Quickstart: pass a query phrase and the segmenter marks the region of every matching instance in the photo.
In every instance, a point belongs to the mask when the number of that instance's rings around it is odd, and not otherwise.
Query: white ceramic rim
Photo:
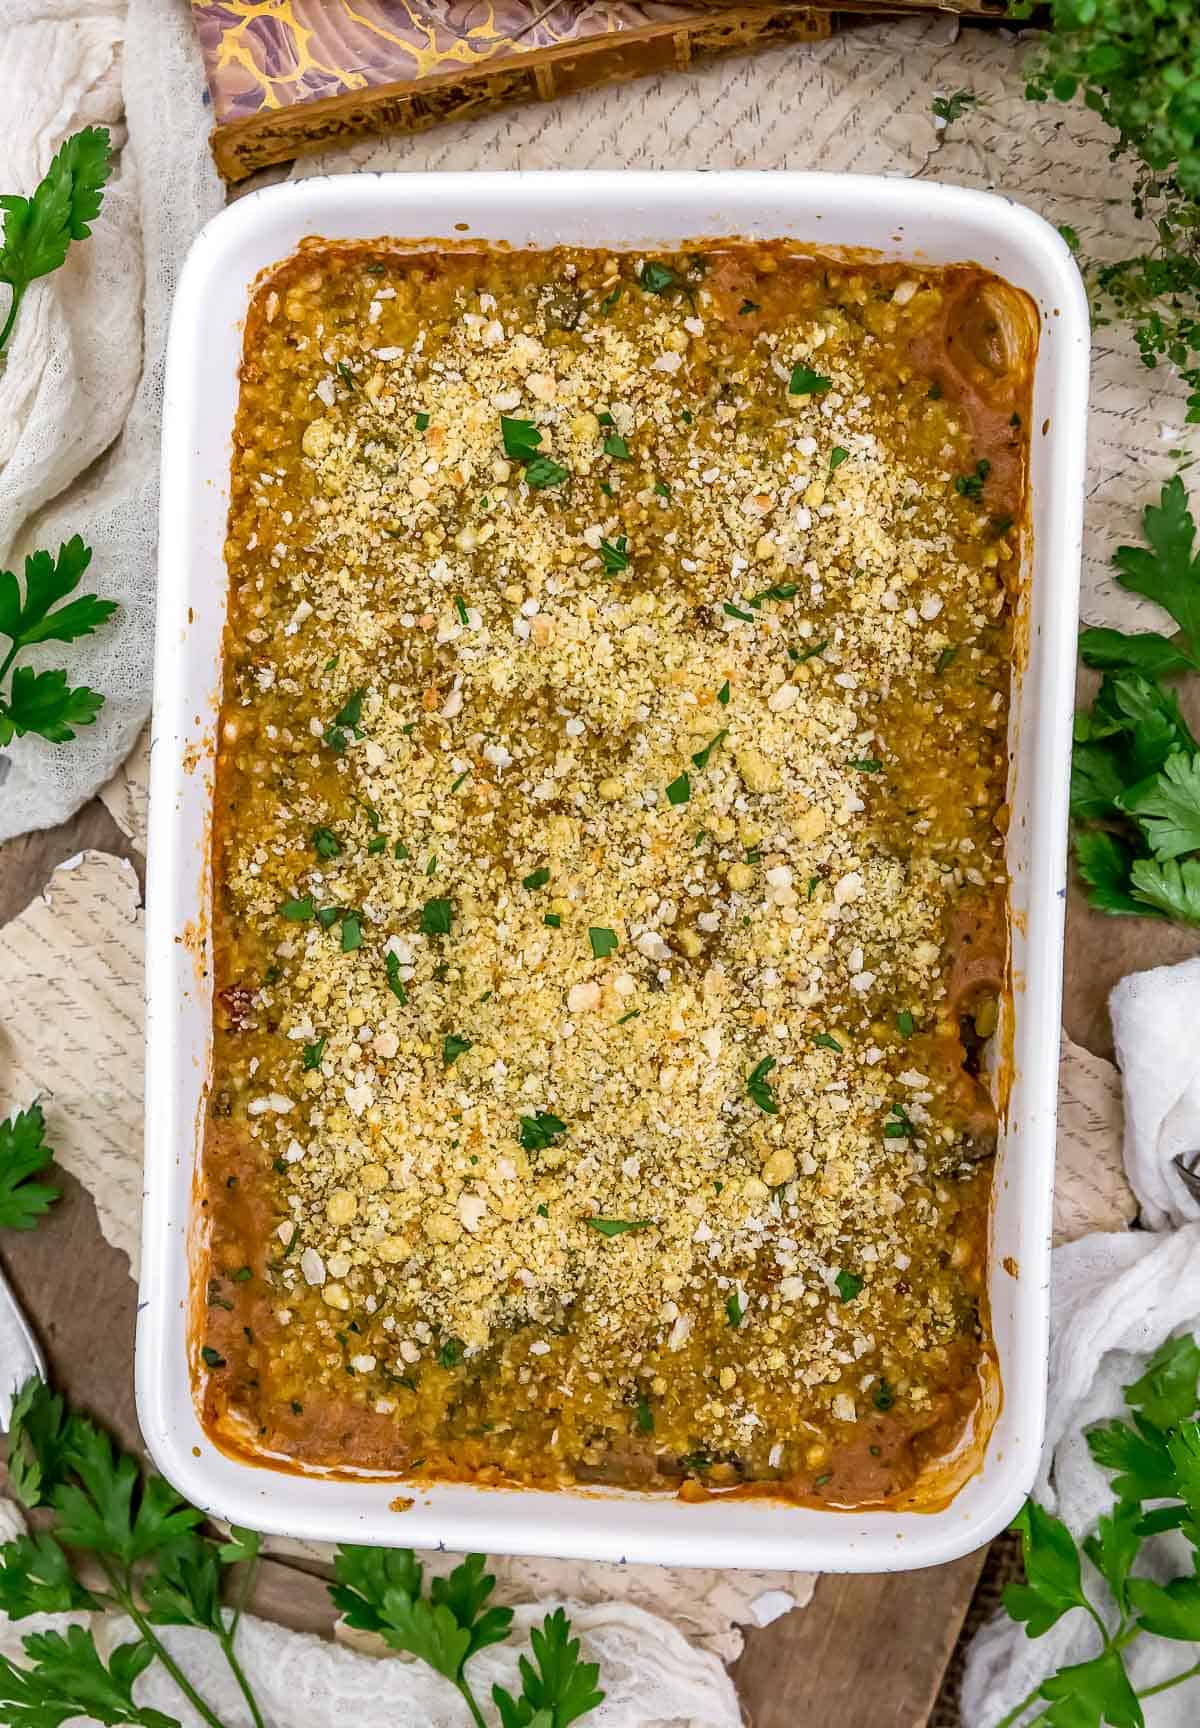
[[[296,180],[253,194],[222,212],[197,236],[180,280],[170,329],[165,386],[146,937],[146,1160],[136,1382],[141,1429],[157,1465],[193,1503],[242,1525],[317,1540],[682,1564],[877,1572],[946,1562],[982,1544],[1013,1518],[1035,1478],[1044,1420],[1070,731],[1073,703],[1090,336],[1085,295],[1071,255],[1056,231],[1025,207],[997,196],[935,183],[819,173],[595,173],[395,174]],[[209,1060],[209,969],[197,965],[197,932],[206,933],[209,892],[207,837],[225,578],[222,550],[242,322],[250,282],[310,233],[336,238],[441,236],[517,246],[600,245],[631,251],[707,236],[788,237],[817,245],[862,247],[928,264],[974,260],[1030,292],[1041,316],[1031,453],[1032,556],[1027,600],[1029,656],[1014,685],[1011,871],[1013,881],[1014,1083],[995,1176],[989,1289],[1005,1399],[980,1471],[937,1513],[834,1512],[767,1501],[719,1499],[698,1505],[611,1490],[559,1493],[284,1473],[225,1456],[202,1431],[193,1405],[188,1371],[188,1242],[197,1141]],[[409,1491],[414,1503],[399,1517],[388,1503]]]

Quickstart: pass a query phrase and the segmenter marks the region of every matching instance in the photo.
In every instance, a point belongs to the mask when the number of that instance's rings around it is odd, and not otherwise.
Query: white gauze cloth
[[[64,747],[28,736],[0,755],[0,840],[63,820],[110,776],[132,747],[147,712],[153,647],[158,448],[164,338],[177,270],[197,229],[224,201],[207,143],[209,124],[188,6],[182,0],[0,0],[0,191],[31,193],[64,138],[89,123],[109,126],[119,161],[90,239],[71,247],[64,268],[30,286],[0,366],[0,569],[37,547],[53,549],[78,531],[93,548],[93,561],[81,587],[120,602],[111,625],[69,646],[47,643],[21,658],[36,668],[68,664],[72,683],[96,687],[107,696],[101,719]]]
[[[1110,1006],[1124,1093],[1126,1170],[1149,1230],[1125,1234],[1089,1236],[1054,1251],[1052,1328],[1046,1441],[1034,1497],[1064,1520],[1080,1542],[1113,1503],[1110,1475],[1093,1464],[1083,1431],[1106,1418],[1128,1415],[1121,1389],[1142,1374],[1147,1357],[1173,1334],[1200,1327],[1200,1206],[1188,1192],[1173,1159],[1200,1153],[1200,959],[1127,976],[1111,993]],[[1083,1613],[1073,1611],[1040,1639],[1030,1641],[1021,1626],[1000,1615],[977,1635],[968,1659],[962,1695],[963,1728],[994,1728],[1047,1673],[1098,1653],[1098,1635]],[[1152,1685],[1188,1665],[1187,1646],[1146,1636],[1127,1648],[1126,1662],[1136,1690]],[[1200,1719],[1200,1682],[1193,1682],[1144,1703],[1148,1728],[1193,1728]],[[1148,1540],[1137,1569],[1160,1580],[1191,1570],[1188,1546],[1177,1534]]]

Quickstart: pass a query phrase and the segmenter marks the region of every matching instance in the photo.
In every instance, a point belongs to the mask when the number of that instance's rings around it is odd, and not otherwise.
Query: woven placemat
[[[1007,1584],[1020,1574],[1020,1537],[1010,1530],[995,1540],[992,1546],[962,1627],[959,1639],[928,1722],[928,1728],[963,1728],[961,1713],[961,1689],[967,1650],[976,1631],[1000,1610],[1002,1593]]]

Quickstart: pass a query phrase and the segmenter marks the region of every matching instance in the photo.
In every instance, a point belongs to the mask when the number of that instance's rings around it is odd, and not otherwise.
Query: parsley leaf
[[[22,1535],[0,1546],[0,1609],[12,1619],[20,1619],[36,1613],[53,1613],[98,1607],[93,1595],[76,1580],[64,1551],[48,1532],[40,1531],[31,1536]]]
[[[837,1053],[842,1053],[843,1047],[841,1043],[830,1034],[823,1032],[815,1035],[813,1042],[816,1046],[828,1049]]]
[[[522,1115],[519,1120],[519,1142],[523,1149],[532,1151],[543,1150],[552,1145],[555,1140],[567,1132],[566,1124],[552,1112],[538,1111],[533,1116]]]
[[[907,1010],[901,1010],[896,1017],[896,1030],[905,1038],[911,1037],[915,1029],[915,1023],[913,1015]]]
[[[604,452],[615,460],[624,461],[631,461],[631,455],[626,440],[621,435],[614,432],[606,436],[603,442]]]
[[[1054,1705],[1045,1717],[1047,1728],[1099,1728],[1102,1723],[1110,1724],[1112,1728],[1142,1728],[1144,1715],[1131,1685],[1118,1650],[1111,1648],[1088,1662],[1062,1668],[1043,1682],[1040,1691]]]
[[[744,610],[729,602],[724,602],[722,608],[725,615],[745,622],[754,622],[753,613]]]
[[[1094,1461],[1104,1469],[1115,1473],[1112,1485],[1120,1499],[1138,1502],[1149,1499],[1175,1498],[1175,1471],[1166,1441],[1160,1431],[1142,1417],[1135,1415],[1132,1426],[1115,1418],[1089,1430],[1086,1436],[1088,1448]]]
[[[750,1072],[746,1080],[746,1093],[761,1111],[772,1115],[778,1114],[778,1105],[768,1076],[776,1064],[776,1058],[769,1056],[761,1060]]]
[[[655,1424],[654,1413],[647,1399],[644,1395],[639,1395],[636,1408],[636,1417],[637,1425],[640,1431],[647,1434],[654,1432]]]
[[[327,1036],[323,1036],[314,1043],[304,1043],[302,1054],[302,1071],[316,1071],[320,1069]]]
[[[636,1232],[653,1227],[654,1219],[623,1220],[597,1217],[587,1217],[583,1221],[586,1225],[607,1238],[613,1238],[627,1233]]]
[[[944,129],[960,118],[968,109],[978,104],[979,98],[972,90],[960,89],[948,96],[936,95],[931,102],[931,110],[934,116],[943,121]]]
[[[702,770],[706,769],[712,752],[722,744],[728,735],[728,729],[722,729],[699,751],[694,754],[691,759],[696,768]],[[725,700],[728,701],[728,684],[724,688],[726,693]]]
[[[311,838],[313,846],[319,856],[328,859],[341,855],[342,848],[333,830],[328,827],[319,826],[313,829]]]
[[[1130,879],[1135,899],[1182,923],[1200,925],[1200,858],[1190,857],[1180,862],[1173,860],[1161,864],[1140,858],[1131,866]]]
[[[830,453],[829,464],[829,471],[834,473],[850,456],[850,451],[844,447],[835,446]]]
[[[851,1273],[843,1269],[836,1274],[834,1281],[840,1302],[844,1304],[855,1300],[864,1287],[864,1281],[862,1277]]]
[[[774,585],[758,592],[749,598],[747,603],[753,608],[758,609],[765,601],[783,602],[793,598],[799,590],[795,583],[784,583]]]
[[[1133,856],[1130,847],[1105,829],[1077,833],[1075,840],[1076,860],[1081,878],[1089,886],[1088,902],[1096,909],[1114,915],[1156,916],[1156,910],[1132,898],[1130,878]]]
[[[49,1169],[53,1162],[54,1153],[44,1141],[44,1116],[40,1105],[35,1103],[27,1110],[15,1114],[0,1126],[0,1227],[27,1231],[35,1228],[38,1221],[60,1197],[59,1189],[48,1184],[31,1181],[32,1177]]]
[[[511,1627],[512,1610],[485,1606],[494,1588],[494,1578],[484,1572],[485,1561],[481,1555],[470,1555],[445,1579],[432,1579],[428,1597],[422,1595],[423,1569],[411,1550],[385,1550],[339,1546],[335,1558],[336,1583],[329,1587],[330,1595],[350,1627],[378,1633],[391,1648],[418,1657],[454,1684],[477,1710],[463,1673],[466,1662],[479,1650],[505,1640]]]
[[[1079,640],[1080,653],[1086,665],[1099,670],[1135,670],[1150,679],[1197,667],[1197,660],[1176,642],[1156,632],[1126,633],[1113,629],[1092,627],[1082,630]]]
[[[616,933],[611,929],[604,927],[589,927],[588,934],[593,957],[598,960],[606,957],[616,951],[619,945]]]
[[[972,500],[980,500],[983,495],[984,485],[991,470],[991,462],[982,457],[976,464],[972,474],[955,476],[954,489],[959,495]]]
[[[728,679],[722,686],[717,695],[717,700],[723,706],[728,706],[731,693]]]
[[[803,395],[822,394],[832,389],[832,380],[820,374],[806,365],[798,363],[792,369],[788,389],[790,395]]]
[[[99,1654],[91,1631],[72,1624],[64,1634],[48,1631],[29,1635],[23,1641],[26,1663],[19,1667],[5,1657],[0,1657],[0,1701],[12,1708],[4,1715],[11,1728],[58,1728],[59,1724],[82,1717],[107,1725],[130,1724],[142,1728],[179,1728],[177,1720],[157,1710],[134,1703],[133,1685],[154,1659],[155,1651],[145,1639],[126,1643],[114,1649],[107,1665]]]
[[[451,1066],[459,1056],[472,1049],[472,1041],[455,1035],[446,1034],[443,1039],[443,1063],[445,1067]]]
[[[1089,1606],[1081,1581],[1080,1557],[1071,1533],[1061,1521],[1030,1500],[1025,1505],[1012,1526],[1020,1533],[1026,1583],[1010,1583],[1003,1592],[1004,1607],[1012,1619],[1025,1623],[1028,1637],[1041,1637],[1070,1609]]]
[[[725,1307],[728,1325],[733,1328],[739,1327],[744,1317],[745,1311],[738,1291],[734,1290],[726,1300]]]
[[[686,771],[666,786],[666,795],[670,805],[677,806],[687,803],[691,796],[691,784],[689,776]]]
[[[1150,549],[1121,546],[1113,557],[1122,586],[1156,602],[1168,612],[1180,627],[1193,654],[1200,649],[1200,553],[1192,554],[1196,530],[1181,477],[1176,475],[1162,488],[1159,505],[1148,505],[1143,512],[1143,527]]]
[[[1123,1613],[1126,1608],[1126,1585],[1133,1561],[1140,1547],[1142,1538],[1139,1532],[1140,1508],[1137,1503],[1118,1502],[1111,1513],[1098,1518],[1096,1533],[1085,1540],[1083,1548],[1089,1559],[1104,1578]]]
[[[3,240],[0,244],[0,280],[10,286],[12,297],[6,321],[0,331],[0,350],[9,339],[23,295],[31,282],[63,266],[70,243],[90,237],[90,225],[100,213],[104,187],[111,171],[111,144],[107,128],[89,126],[66,139],[52,160],[46,174],[29,198],[13,194],[0,197],[4,220]]]
[[[522,880],[522,886],[528,890],[536,890],[546,885],[551,880],[551,870],[547,867],[539,867],[532,872]]]
[[[544,1618],[541,1629],[533,1628],[530,1635],[534,1664],[523,1656],[519,1663],[522,1682],[521,1696],[516,1699],[497,1683],[491,1693],[501,1717],[501,1728],[569,1728],[570,1724],[595,1709],[606,1697],[597,1687],[599,1665],[580,1661],[580,1640],[570,1638],[571,1625],[561,1607]]]
[[[117,604],[88,593],[55,608],[57,603],[75,590],[91,561],[92,552],[77,534],[60,546],[57,560],[47,551],[38,551],[25,558],[25,600],[14,572],[0,570],[0,634],[9,638],[11,644],[0,665],[0,680],[23,650],[43,641],[70,642],[94,632],[117,608]],[[67,742],[75,738],[74,726],[92,724],[104,702],[103,695],[86,687],[68,687],[66,671],[49,670],[36,673],[28,667],[16,667],[7,700],[0,698],[0,746],[10,743],[13,737],[33,733],[55,743]]]
[[[1157,776],[1148,784],[1136,789],[1122,800],[1122,807],[1137,817],[1156,858],[1162,862],[1200,849],[1200,759],[1180,751],[1168,756]]]
[[[419,928],[422,935],[448,935],[451,929],[453,910],[451,901],[447,898],[436,897],[426,901],[422,909]]]
[[[638,282],[645,292],[656,294],[663,294],[676,286],[678,282],[676,272],[670,267],[660,262],[651,260],[643,264],[638,275]]]
[[[630,561],[627,536],[621,534],[614,543],[606,539],[601,539],[599,548],[605,572],[609,574],[621,573],[629,567]]]
[[[1199,1404],[1198,1387],[1200,1380],[1200,1347],[1194,1337],[1189,1334],[1168,1340],[1152,1356],[1143,1375],[1124,1389],[1125,1402],[1156,1427],[1164,1431],[1194,1418]]]
[[[565,467],[539,452],[542,436],[540,429],[532,421],[500,415],[501,431],[505,455],[525,465],[525,481],[535,490],[546,489],[560,484],[570,476]]]
[[[70,1425],[62,1398],[53,1392],[40,1377],[33,1375],[22,1386],[14,1400],[9,1421],[8,1450],[8,1469],[11,1488],[23,1506],[33,1508],[48,1503],[50,1494],[66,1476]]]
[[[341,913],[340,928],[340,946],[343,953],[355,952],[361,945],[362,934],[360,914],[348,910]]]

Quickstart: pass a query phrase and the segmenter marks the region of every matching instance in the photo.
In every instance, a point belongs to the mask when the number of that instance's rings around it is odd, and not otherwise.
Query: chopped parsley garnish
[[[613,309],[623,293],[624,284],[619,284],[602,298],[599,304],[599,308],[602,314],[606,315]]]
[[[236,1269],[230,1276],[234,1282],[249,1282],[253,1277],[253,1269],[248,1265],[244,1265]]]
[[[745,611],[730,602],[724,602],[722,609],[725,615],[745,622],[754,622],[752,612]]]
[[[501,415],[500,420],[503,445],[506,456],[520,462],[527,462],[537,455],[542,435],[533,421]]]
[[[312,895],[308,895],[301,898],[293,898],[286,901],[280,906],[280,914],[285,920],[295,922],[310,921],[315,915],[315,907]]]
[[[411,858],[411,854],[405,843],[401,840],[397,840],[393,848],[393,857],[398,861],[404,861]]]
[[[955,476],[954,489],[959,495],[973,500],[982,499],[984,484],[991,470],[991,465],[987,458],[981,458],[976,464],[974,471],[968,475]]]
[[[776,1065],[776,1058],[769,1056],[760,1061],[750,1072],[746,1081],[746,1093],[761,1111],[773,1115],[778,1114],[778,1105],[768,1076]]]
[[[653,1227],[654,1221],[649,1219],[625,1220],[594,1217],[589,1217],[584,1220],[585,1224],[607,1238],[613,1238],[627,1233],[636,1232]]]
[[[819,1047],[831,1050],[837,1053],[842,1053],[844,1047],[833,1035],[823,1032],[814,1036],[814,1044]]]
[[[692,425],[694,417],[690,410],[685,408],[680,410],[680,417],[684,424]]]
[[[712,751],[719,747],[728,735],[727,729],[722,729],[700,750],[692,755],[692,762],[698,769],[703,770],[707,768]]]
[[[465,1348],[463,1341],[456,1337],[449,1337],[443,1341],[437,1355],[437,1362],[443,1369],[450,1369],[458,1365],[463,1359]]]
[[[529,890],[536,890],[546,885],[551,880],[551,870],[547,867],[539,867],[532,872],[522,880],[522,886]]]
[[[532,489],[541,490],[560,484],[568,478],[568,469],[539,452],[542,433],[532,421],[501,415],[501,430],[505,455],[525,465],[524,479]]]
[[[943,388],[939,380],[934,379],[927,392],[927,399],[935,401],[940,400],[943,395]]]
[[[806,899],[811,902],[821,879],[818,875],[813,875],[808,879]]]
[[[728,706],[731,694],[730,685],[727,680],[718,692],[717,699],[722,706]]]
[[[906,1139],[915,1137],[916,1129],[902,1104],[896,1103],[892,1108],[891,1116],[884,1124],[884,1137],[890,1139]]]
[[[427,900],[422,909],[420,920],[420,932],[424,935],[448,935],[451,929],[452,915],[452,905],[450,899],[438,897]]]
[[[896,1028],[901,1035],[906,1038],[911,1037],[915,1029],[915,1023],[913,1015],[907,1009],[898,1013],[896,1017]]]
[[[626,440],[621,435],[614,432],[605,437],[603,444],[604,453],[616,460],[623,461],[631,461],[631,455]]]
[[[627,536],[621,534],[614,543],[602,538],[599,548],[605,571],[610,574],[622,572],[629,567],[628,544]]]
[[[519,1120],[519,1143],[525,1150],[536,1151],[545,1149],[567,1132],[567,1125],[552,1112],[538,1111],[534,1116],[522,1115]]]
[[[357,382],[349,366],[343,361],[337,361],[336,370],[343,383],[350,389],[356,388]]]
[[[452,783],[450,789],[451,793],[457,792],[461,787],[470,777],[471,771],[468,769],[459,774]]]
[[[415,423],[418,431],[423,431],[427,430],[430,424],[430,414],[425,411],[418,411],[415,417]]]
[[[338,920],[340,913],[339,908],[335,906],[319,908],[316,913],[317,920],[322,930],[329,931]]]
[[[302,1071],[308,1071],[319,1070],[327,1038],[327,1034],[315,1042],[304,1044],[302,1054]]]
[[[454,1064],[457,1058],[472,1048],[472,1041],[452,1034],[446,1034],[443,1039],[443,1063],[446,1068]]]
[[[549,1219],[549,1209],[546,1203],[542,1202],[536,1208],[536,1215],[545,1219]]]
[[[323,738],[327,745],[338,754],[344,752],[347,742],[346,732],[351,731],[358,736],[366,687],[360,687],[353,691],[330,725],[325,728]]]
[[[870,773],[877,773],[881,771],[883,765],[879,759],[871,758],[851,759],[848,765],[851,768],[861,772]]]
[[[848,1303],[854,1300],[861,1292],[864,1286],[864,1279],[845,1270],[839,1270],[834,1280],[839,1299],[843,1303]]]
[[[958,649],[952,646],[948,646],[940,651],[936,661],[934,669],[935,675],[940,675],[957,659]]]
[[[850,456],[850,450],[840,446],[835,446],[831,452],[829,460],[829,466],[830,472],[836,471]]]
[[[743,316],[751,314],[760,310],[759,304],[748,298],[744,299],[739,308],[739,316]]]
[[[549,913],[544,916],[543,921],[544,926],[556,929],[561,927],[561,915],[553,913]]]
[[[213,1346],[206,1345],[201,1348],[202,1359],[209,1368],[216,1369],[224,1368],[227,1364],[225,1359]]]
[[[593,957],[597,959],[603,959],[616,951],[619,945],[618,937],[612,929],[605,927],[589,927],[588,934]]]
[[[643,264],[638,276],[639,285],[647,292],[654,294],[664,294],[678,284],[677,274],[671,267],[656,261],[648,261]]]
[[[744,1317],[744,1309],[738,1292],[736,1290],[729,1295],[726,1301],[725,1307],[728,1325],[733,1328],[739,1327]]]
[[[660,480],[655,482],[653,489],[654,493],[660,497],[667,498],[671,497],[671,487],[665,482]]]
[[[872,1400],[876,1409],[882,1412],[886,1412],[892,1408],[895,1402],[895,1392],[886,1379],[881,1377],[872,1395]]]
[[[408,999],[406,990],[400,976],[400,962],[396,952],[388,950],[385,956],[388,988],[402,1004],[406,1004]]]
[[[635,1008],[628,1011],[617,1020],[616,1025],[622,1025],[640,1016],[642,1010]]]
[[[644,1394],[638,1397],[636,1409],[636,1420],[638,1429],[643,1433],[649,1434],[654,1432],[655,1422],[653,1410]]]
[[[437,854],[431,854],[428,859],[425,868],[425,873],[427,877],[431,877],[435,874],[437,866]]]
[[[691,785],[689,775],[684,771],[666,787],[666,794],[669,804],[676,806],[689,802],[691,795]]]
[[[802,663],[822,654],[829,644],[828,639],[824,639],[819,642],[801,651],[789,649],[789,656],[796,663]]]
[[[803,364],[796,364],[792,370],[788,390],[790,395],[807,395],[824,393],[832,388],[832,380],[820,374]]]
[[[545,456],[537,456],[526,465],[524,477],[531,489],[538,490],[548,489],[559,485],[569,478],[569,471],[564,466]]]
[[[615,422],[612,413],[604,410],[597,415],[598,424],[604,428],[611,428],[615,426]]]
[[[749,597],[747,604],[756,609],[767,601],[782,602],[793,598],[798,591],[796,583],[786,583],[771,586]]]
[[[342,952],[346,953],[355,951],[360,947],[362,934],[360,917],[356,912],[348,911],[342,914],[340,938]]]
[[[368,844],[366,849],[368,857],[382,854],[387,849],[387,840],[386,836],[379,835],[371,839]]]
[[[461,596],[456,595],[454,599],[454,605],[460,624],[466,626],[470,623],[466,604]]]

